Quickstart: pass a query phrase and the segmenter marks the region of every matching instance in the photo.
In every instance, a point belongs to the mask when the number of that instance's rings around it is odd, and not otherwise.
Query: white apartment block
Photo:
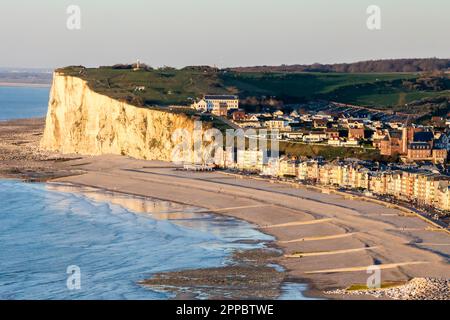
[[[238,96],[234,95],[205,95],[205,97],[197,102],[193,103],[191,107],[199,111],[207,112],[211,112],[214,110],[219,110],[221,107],[226,106],[228,110],[234,110],[239,108],[239,100]]]
[[[237,168],[242,170],[255,171],[262,171],[264,164],[267,163],[267,153],[262,150],[237,150]]]
[[[239,108],[239,100],[238,96],[234,95],[206,95],[204,98],[205,101],[207,106],[207,111],[211,111],[215,109],[219,109],[221,105],[226,105],[229,111],[230,110],[234,110]]]

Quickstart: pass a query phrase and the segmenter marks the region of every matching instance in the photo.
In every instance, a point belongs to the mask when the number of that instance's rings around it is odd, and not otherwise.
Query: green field
[[[250,73],[232,74],[227,73],[221,77],[227,85],[237,87],[245,95],[261,95],[312,99],[321,96],[326,96],[331,95],[337,90],[344,88],[358,88],[358,86],[365,84],[381,84],[385,81],[389,81],[401,79],[410,79],[415,77],[415,74],[359,74],[303,73],[283,73],[261,74]]]
[[[300,157],[303,156],[310,157],[322,157],[326,160],[333,160],[337,158],[356,158],[364,160],[386,161],[387,159],[380,155],[379,150],[361,148],[341,147],[332,147],[325,145],[322,146],[318,145],[303,144],[284,142],[280,142],[279,149],[281,154]]]
[[[450,97],[450,85],[447,80],[443,89],[437,90],[410,89],[404,86],[404,81],[415,81],[422,76],[417,73],[368,73],[364,74],[352,73],[242,73],[215,69],[207,67],[189,67],[181,69],[166,68],[134,71],[130,69],[114,69],[110,67],[93,68],[70,67],[57,70],[64,73],[80,77],[88,81],[90,87],[96,91],[118,99],[124,99],[137,105],[159,106],[176,105],[190,105],[193,99],[201,98],[205,94],[238,94],[244,107],[250,107],[254,105],[264,105],[270,98],[278,106],[291,103],[297,103],[319,99],[328,100],[383,109],[401,110],[405,108],[405,104],[426,98]],[[139,86],[145,86],[145,91],[134,90]]]

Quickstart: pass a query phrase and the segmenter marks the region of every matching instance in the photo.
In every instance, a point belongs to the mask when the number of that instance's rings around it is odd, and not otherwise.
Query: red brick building
[[[380,143],[380,153],[381,155],[392,156],[396,154],[402,154],[403,147],[402,140],[402,136],[401,132],[397,131],[390,131],[386,136]]]

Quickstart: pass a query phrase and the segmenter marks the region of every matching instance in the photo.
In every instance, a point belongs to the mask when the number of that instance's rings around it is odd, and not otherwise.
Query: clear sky
[[[348,62],[371,59],[388,58],[431,57],[450,58],[450,0],[247,0],[30,0],[0,0],[0,67],[54,67],[72,65],[94,66],[130,62],[138,59],[153,66],[216,65],[220,67],[232,66],[326,63]],[[366,10],[369,5],[378,5],[381,9],[381,30],[369,30],[366,25],[367,17]],[[66,12],[68,5],[78,5],[81,10],[81,30],[70,30],[65,26],[69,16]]]

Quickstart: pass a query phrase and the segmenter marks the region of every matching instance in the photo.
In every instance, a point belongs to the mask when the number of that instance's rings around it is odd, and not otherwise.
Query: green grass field
[[[274,73],[270,74],[244,73],[238,74],[227,73],[221,77],[227,86],[232,86],[237,88],[246,95],[253,95],[257,94],[271,96],[286,96],[296,98],[304,98],[311,99],[321,95],[326,96],[332,94],[337,90],[344,88],[352,88],[357,89],[359,85],[383,83],[383,82],[401,79],[411,79],[415,77],[415,74],[405,74],[401,73],[395,74],[359,74],[315,73]]]
[[[425,98],[450,97],[450,90],[435,91],[427,90],[410,90],[402,85],[403,80],[416,80],[420,75],[416,73],[372,73],[368,74],[346,73],[240,73],[209,68],[189,68],[179,69],[167,68],[137,71],[118,69],[107,67],[85,69],[77,67],[69,67],[58,70],[63,73],[81,77],[88,81],[90,87],[96,91],[120,99],[125,99],[132,103],[143,105],[163,106],[172,105],[190,105],[193,99],[200,98],[205,94],[238,94],[242,100],[249,98],[261,99],[263,97],[270,97],[285,104],[302,102],[314,99],[322,99],[382,109],[388,109],[401,110],[405,108],[405,104]],[[137,86],[145,86],[145,91],[135,91]]]
[[[331,147],[326,145],[320,146],[321,145],[300,144],[285,142],[280,142],[279,149],[280,153],[298,157],[302,156],[311,157],[316,157],[320,156],[327,160],[332,160],[338,158],[344,159],[345,158],[356,158],[366,160],[385,161],[384,157],[380,155],[379,150],[361,148],[339,147]]]

